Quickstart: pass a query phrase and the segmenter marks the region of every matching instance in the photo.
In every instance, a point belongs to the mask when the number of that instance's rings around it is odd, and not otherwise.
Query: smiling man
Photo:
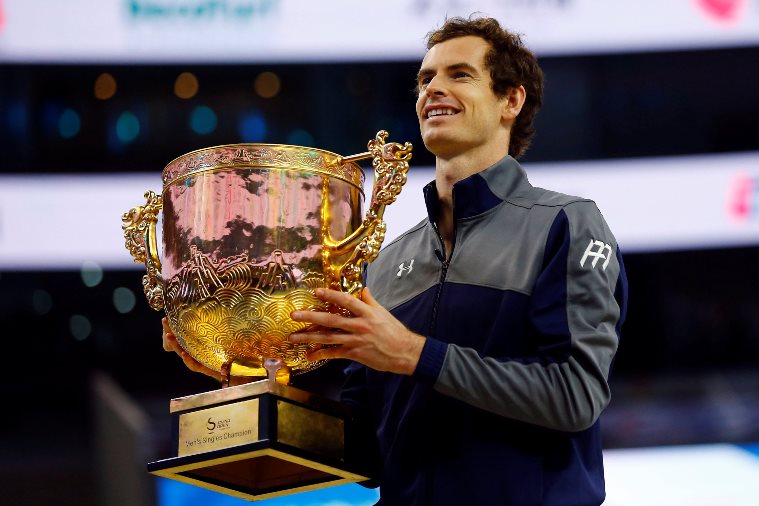
[[[366,421],[367,458],[377,462],[382,505],[599,505],[605,499],[599,416],[610,400],[608,378],[626,308],[626,277],[614,237],[593,201],[533,187],[516,159],[525,152],[534,133],[533,120],[542,103],[543,75],[535,57],[518,38],[490,18],[453,19],[428,35],[428,49],[418,73],[417,114],[425,147],[436,156],[436,177],[423,191],[429,217],[385,247],[367,270],[366,285],[360,300],[344,293],[319,289],[317,296],[351,311],[352,317],[320,312],[294,312],[292,318],[324,327],[324,331],[291,335],[293,342],[316,342],[334,345],[311,353],[310,359],[345,358],[352,360],[342,398],[357,408]],[[163,346],[176,350],[174,338],[167,329]],[[184,353],[185,362],[195,370],[203,370]]]
[[[599,416],[611,398],[607,381],[626,307],[626,277],[615,239],[593,201],[532,187],[516,158],[524,153],[533,135],[533,120],[542,102],[543,75],[534,55],[523,45],[519,37],[502,29],[494,19],[451,19],[428,36],[428,49],[418,73],[417,114],[425,147],[436,156],[436,178],[423,190],[429,217],[385,247],[367,273],[367,287],[361,301],[339,292],[323,291],[320,296],[351,311],[353,319],[327,313],[297,312],[293,317],[338,330],[296,335],[291,339],[339,345],[314,352],[312,359],[347,357],[353,361],[342,399],[363,410],[379,448],[381,503],[385,505],[451,505],[474,504],[587,506],[601,504],[605,497]]]

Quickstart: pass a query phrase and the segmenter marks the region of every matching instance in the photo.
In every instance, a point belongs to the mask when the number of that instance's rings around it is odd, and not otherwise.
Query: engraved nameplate
[[[258,429],[259,405],[259,399],[248,400],[201,410],[180,415],[179,420],[178,456],[186,456],[259,441]]]

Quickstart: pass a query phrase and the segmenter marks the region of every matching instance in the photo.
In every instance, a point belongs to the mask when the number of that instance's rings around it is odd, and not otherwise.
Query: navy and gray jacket
[[[605,497],[599,416],[611,398],[607,379],[617,347],[626,306],[626,277],[616,241],[593,201],[532,187],[519,163],[507,156],[495,165],[453,185],[455,240],[450,260],[444,259],[442,241],[435,225],[439,198],[433,181],[424,190],[429,217],[385,247],[367,273],[367,284],[378,301],[413,331],[427,337],[418,367],[412,377],[380,372],[356,364],[350,365],[342,399],[364,410],[377,446],[381,505],[457,505],[475,504],[588,506],[601,504]]]

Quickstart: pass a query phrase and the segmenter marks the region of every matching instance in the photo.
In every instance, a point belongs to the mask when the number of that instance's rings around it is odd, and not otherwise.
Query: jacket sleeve
[[[615,239],[594,203],[590,201],[578,201],[566,205],[557,215],[547,235],[542,266],[532,292],[528,318],[531,338],[534,342],[534,356],[502,360],[480,356],[475,350],[441,342],[428,337],[414,377],[432,383],[436,391],[505,417],[561,431],[581,431],[593,425],[610,400],[608,376],[617,347],[626,305],[626,277]]]

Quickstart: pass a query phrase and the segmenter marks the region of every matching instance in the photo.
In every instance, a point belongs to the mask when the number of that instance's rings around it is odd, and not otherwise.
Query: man
[[[592,201],[532,187],[515,158],[524,153],[533,135],[532,121],[542,102],[542,73],[533,54],[493,19],[450,19],[428,37],[428,49],[418,74],[417,114],[425,146],[436,156],[436,178],[424,191],[429,217],[385,247],[367,273],[367,286],[360,299],[325,289],[316,295],[350,311],[354,317],[315,312],[294,312],[293,319],[323,326],[324,331],[291,335],[291,341],[336,345],[313,352],[310,359],[343,358],[353,360],[342,398],[364,412],[379,449],[381,501],[382,505],[598,505],[605,499],[598,416],[611,399],[607,380],[625,313],[626,279],[615,239]]]

